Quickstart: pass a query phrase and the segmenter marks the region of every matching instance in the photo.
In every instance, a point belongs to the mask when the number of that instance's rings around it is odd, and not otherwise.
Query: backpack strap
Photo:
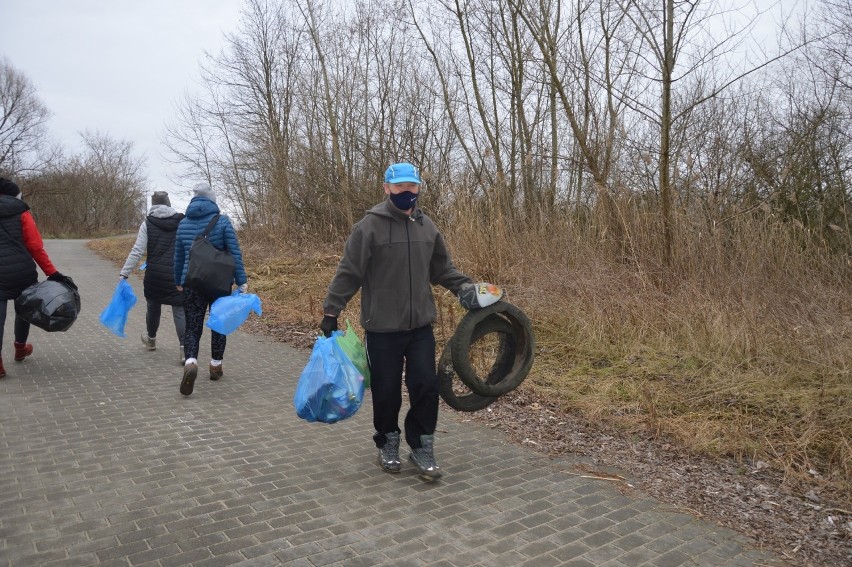
[[[216,214],[211,220],[202,234],[202,235],[206,239],[212,229],[216,224],[220,218],[221,214]]]

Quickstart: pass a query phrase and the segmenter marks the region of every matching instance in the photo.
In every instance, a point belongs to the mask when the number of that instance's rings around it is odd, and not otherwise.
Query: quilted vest
[[[177,291],[174,279],[174,264],[176,231],[180,220],[185,216],[181,213],[176,213],[170,217],[158,218],[150,215],[146,218],[147,230],[147,266],[143,280],[144,294],[147,299],[163,304],[174,305],[183,305],[183,293]]]
[[[37,281],[36,263],[26,248],[24,242],[21,221],[21,215],[30,208],[26,203],[14,197],[0,194],[0,300],[11,300],[17,298],[25,288]]]

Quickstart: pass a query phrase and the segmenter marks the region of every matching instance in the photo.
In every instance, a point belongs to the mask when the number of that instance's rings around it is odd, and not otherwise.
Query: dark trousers
[[[191,289],[185,288],[184,294],[185,300],[184,307],[186,322],[186,328],[184,338],[184,351],[186,358],[198,358],[199,345],[204,326],[204,319],[210,305],[214,300]],[[211,359],[222,361],[226,345],[226,336],[211,330]]]
[[[14,323],[14,340],[19,343],[25,343],[28,337],[30,329],[30,323],[20,317],[16,313]],[[4,336],[5,321],[6,321],[8,300],[0,300],[0,352],[2,352],[2,347]]]
[[[405,417],[405,439],[409,446],[415,449],[421,447],[420,435],[433,435],[437,424],[439,398],[435,356],[436,348],[432,325],[412,330],[387,333],[366,332],[365,340],[371,379],[370,387],[373,401],[373,418],[376,431],[374,439],[378,448],[385,444],[385,433],[400,431],[398,420],[402,402],[402,376],[405,369],[405,382],[409,396],[410,408]]]
[[[146,322],[147,336],[151,338],[155,338],[158,330],[161,318],[162,304],[153,300],[147,299]],[[184,305],[171,306],[173,319],[180,346],[183,346],[186,326]]]

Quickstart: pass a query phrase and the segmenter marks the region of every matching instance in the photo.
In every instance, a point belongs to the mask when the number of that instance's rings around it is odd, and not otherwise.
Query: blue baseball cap
[[[421,180],[419,173],[416,167],[409,163],[403,162],[399,163],[393,164],[386,170],[384,179],[385,183],[397,184],[398,183],[410,182],[420,184]]]

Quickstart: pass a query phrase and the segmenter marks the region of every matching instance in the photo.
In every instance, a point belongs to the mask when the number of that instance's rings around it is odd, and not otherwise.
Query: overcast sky
[[[3,23],[0,35],[0,53],[33,82],[41,99],[53,114],[48,124],[52,136],[71,152],[79,150],[79,133],[88,130],[109,134],[113,138],[133,142],[136,155],[146,157],[151,189],[180,190],[167,179],[173,167],[162,158],[165,151],[160,142],[166,120],[171,120],[175,103],[186,90],[196,90],[200,63],[205,52],[217,53],[223,44],[223,34],[237,30],[241,0],[0,0],[0,17]],[[189,198],[175,195],[185,205]]]

